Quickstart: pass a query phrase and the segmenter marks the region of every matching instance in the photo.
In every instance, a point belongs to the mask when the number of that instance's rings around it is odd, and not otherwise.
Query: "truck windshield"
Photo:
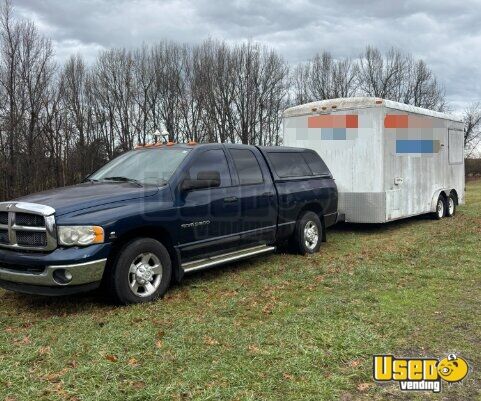
[[[132,182],[150,185],[164,185],[169,179],[190,150],[186,149],[164,149],[141,149],[128,152],[116,158],[88,177],[90,181]]]

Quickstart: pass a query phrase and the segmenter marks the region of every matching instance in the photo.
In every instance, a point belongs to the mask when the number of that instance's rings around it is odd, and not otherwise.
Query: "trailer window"
[[[326,165],[319,155],[316,152],[312,151],[305,151],[307,152],[303,152],[303,156],[309,167],[314,175],[330,175],[330,172]]]
[[[301,152],[269,152],[268,157],[272,164],[277,175],[281,178],[289,178],[296,177],[311,176],[312,173],[303,157]]]
[[[462,131],[452,130],[450,129],[448,132],[448,152],[449,164],[462,164],[464,159],[464,137]]]

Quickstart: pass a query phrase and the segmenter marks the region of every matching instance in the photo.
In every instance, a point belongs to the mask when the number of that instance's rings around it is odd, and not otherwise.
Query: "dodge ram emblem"
[[[15,205],[12,203],[11,203],[7,205],[6,208],[8,210]]]

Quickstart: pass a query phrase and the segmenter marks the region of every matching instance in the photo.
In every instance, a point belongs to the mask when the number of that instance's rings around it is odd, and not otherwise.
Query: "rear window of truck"
[[[269,152],[268,156],[277,175],[281,178],[289,178],[310,176],[317,175],[325,175],[330,173],[327,167],[318,154],[312,151],[305,151],[303,152]]]
[[[302,154],[308,165],[314,175],[330,175],[330,172],[326,165],[319,155],[315,152],[311,151],[306,151],[302,153]]]
[[[269,161],[270,160],[277,175],[281,178],[287,178],[308,176],[312,176],[312,173],[303,157],[301,152],[268,152]]]

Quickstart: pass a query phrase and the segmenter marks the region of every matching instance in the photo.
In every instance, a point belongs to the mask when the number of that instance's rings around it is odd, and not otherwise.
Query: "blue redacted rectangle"
[[[439,153],[439,140],[396,140],[396,153]]]

